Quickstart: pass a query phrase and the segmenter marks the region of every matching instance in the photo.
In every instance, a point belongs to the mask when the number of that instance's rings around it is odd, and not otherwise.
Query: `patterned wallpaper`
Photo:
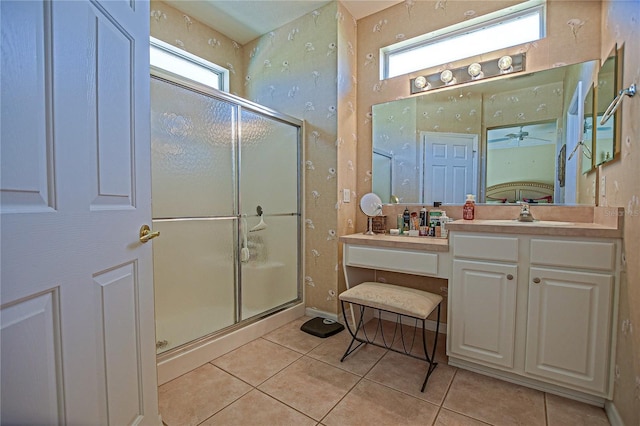
[[[621,115],[622,123],[620,160],[599,168],[598,175],[606,178],[605,196],[600,194],[599,205],[625,207],[623,247],[625,255],[621,277],[620,299],[617,329],[618,335],[614,382],[614,404],[625,425],[640,425],[640,264],[639,260],[640,256],[640,99],[637,94],[634,98],[626,97],[619,110]],[[615,44],[624,48],[624,58],[622,87],[627,88],[633,83],[640,84],[640,1],[635,1],[604,0],[602,14],[600,58],[604,61]]]
[[[343,276],[338,264],[340,255],[338,239],[340,235],[354,233],[354,203],[343,204],[338,197],[339,188],[355,188],[355,23],[344,7],[334,1],[245,45],[247,72],[246,98],[305,120],[306,145],[305,160],[305,246],[304,250],[305,268],[305,299],[307,307],[334,314],[338,312],[339,281]]]

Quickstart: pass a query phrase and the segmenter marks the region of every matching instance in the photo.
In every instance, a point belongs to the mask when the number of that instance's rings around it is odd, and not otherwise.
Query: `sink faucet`
[[[530,211],[530,207],[528,203],[523,203],[521,206],[521,210],[519,216],[517,220],[523,222],[532,222],[535,220],[534,219]]]

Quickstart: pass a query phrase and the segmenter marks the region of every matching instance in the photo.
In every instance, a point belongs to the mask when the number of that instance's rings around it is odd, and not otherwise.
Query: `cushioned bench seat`
[[[364,282],[351,288],[340,294],[339,299],[349,303],[353,303],[420,319],[426,319],[439,304],[443,300],[442,296],[417,289],[410,288],[389,284],[373,282]]]

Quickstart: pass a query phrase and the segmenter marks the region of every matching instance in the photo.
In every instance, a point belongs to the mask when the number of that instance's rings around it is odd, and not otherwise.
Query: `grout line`
[[[547,408],[547,394],[545,391],[543,394],[543,408],[545,416],[545,424],[548,425],[549,425],[549,414]]]

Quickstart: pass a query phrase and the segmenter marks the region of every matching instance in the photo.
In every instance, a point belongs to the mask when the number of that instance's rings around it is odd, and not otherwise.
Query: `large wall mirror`
[[[403,203],[431,204],[437,201],[445,203],[463,203],[467,193],[475,194],[478,202],[503,203],[519,202],[577,204],[576,189],[580,167],[577,157],[571,160],[576,164],[568,164],[567,155],[582,138],[583,118],[576,119],[574,125],[567,117],[572,101],[582,103],[598,69],[598,60],[583,63],[444,89],[373,106],[372,153],[373,191],[379,194],[385,203],[394,195]],[[565,187],[574,189],[565,192]]]

